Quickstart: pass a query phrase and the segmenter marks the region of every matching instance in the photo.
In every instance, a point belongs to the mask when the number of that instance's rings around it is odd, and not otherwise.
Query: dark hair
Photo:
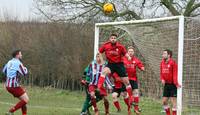
[[[109,36],[113,36],[117,37],[119,36],[115,33],[113,33]]]
[[[16,55],[20,54],[18,53],[22,51],[18,49],[18,50],[13,51],[12,56],[13,58],[17,56]]]
[[[163,51],[167,51],[167,54],[171,56],[169,57],[172,57],[172,51],[170,49],[166,49]]]

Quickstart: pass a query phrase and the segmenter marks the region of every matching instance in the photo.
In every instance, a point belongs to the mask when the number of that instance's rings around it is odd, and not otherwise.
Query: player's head
[[[130,46],[126,49],[128,50],[128,54],[131,56],[135,55],[134,54],[134,47],[132,46]]]
[[[14,52],[13,50],[12,57],[15,58],[22,59],[22,55],[21,50],[15,50]]]
[[[111,33],[113,34],[111,34],[109,39],[112,44],[115,44],[117,41],[116,37],[117,39],[117,34]]]
[[[166,50],[163,50],[163,54],[162,55],[163,59],[168,59],[172,57],[172,51],[168,49],[164,49]]]
[[[103,56],[99,53],[97,53],[96,56],[96,61],[100,63],[104,62],[103,61]]]

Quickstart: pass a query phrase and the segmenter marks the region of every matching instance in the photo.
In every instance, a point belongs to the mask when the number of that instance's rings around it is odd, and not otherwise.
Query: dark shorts
[[[165,84],[164,87],[163,93],[163,97],[177,97],[177,87],[173,84]]]
[[[116,97],[119,97],[121,93],[121,92],[125,92],[126,90],[126,86],[123,84],[121,88],[115,88],[114,86],[112,93],[116,92],[117,94],[118,92],[118,96]]]
[[[123,62],[119,63],[109,63],[108,62],[107,67],[110,68],[111,72],[112,73],[116,72],[120,77],[127,77],[126,69],[125,68]]]
[[[130,84],[133,90],[134,89],[138,89],[138,82],[133,80],[129,80]]]
[[[18,97],[22,96],[25,92],[25,89],[21,87],[6,87],[7,91],[13,95],[14,97]]]

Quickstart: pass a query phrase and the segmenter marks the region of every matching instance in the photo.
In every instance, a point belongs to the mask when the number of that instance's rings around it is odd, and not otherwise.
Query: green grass
[[[28,87],[27,86],[27,90],[30,100],[30,101],[28,105],[28,114],[31,115],[79,115],[82,107],[82,104],[85,98],[85,96],[84,92],[80,92],[76,91],[72,92],[71,91],[63,90],[48,88]],[[141,98],[141,101],[140,106],[142,109],[142,114],[140,115],[164,115],[164,114],[160,112],[162,108],[161,101],[156,101],[151,99],[145,98]],[[1,85],[0,90],[0,115],[4,115],[7,110],[13,105],[11,104],[15,104],[18,100],[9,94],[2,86],[2,84],[0,84]],[[120,101],[122,109],[121,113],[117,113],[115,108],[113,106],[111,97],[109,94],[110,109],[111,115],[127,115],[127,108],[122,99]],[[100,111],[100,115],[104,114],[104,110],[103,103],[102,101],[98,103],[98,106]],[[21,110],[19,110],[14,114],[17,115],[21,115]],[[186,114],[184,115],[188,115],[190,114]],[[196,114],[199,115],[200,115],[200,114]]]

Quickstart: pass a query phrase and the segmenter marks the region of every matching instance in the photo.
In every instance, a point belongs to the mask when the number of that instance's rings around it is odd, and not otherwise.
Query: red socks
[[[14,112],[20,108],[21,108],[25,105],[28,104],[23,100],[21,100],[21,101],[17,103],[14,107],[9,110],[9,112],[13,113]]]
[[[168,105],[165,105],[164,108],[166,112],[166,115],[170,115],[170,109]]]
[[[129,98],[124,98],[124,101],[128,107],[130,107]]]
[[[172,115],[177,115],[177,111],[176,108],[172,108]]]
[[[105,76],[101,75],[99,78],[97,86],[99,89],[101,88],[105,80]]]
[[[139,97],[137,95],[135,98],[134,96],[134,101],[135,105],[134,106],[134,110],[137,110],[138,111],[139,109],[138,105],[139,101]]]
[[[109,113],[109,103],[107,99],[104,99],[104,101],[105,113]]]
[[[21,109],[22,111],[22,115],[27,115],[27,108],[25,104],[24,107],[23,105]]]
[[[121,110],[121,109],[120,105],[118,101],[116,101],[112,103],[114,103],[114,104],[117,109],[117,110]]]
[[[129,96],[130,101],[131,105],[133,101],[132,90],[131,85],[128,85],[127,87],[126,85],[126,89]]]
[[[96,99],[93,97],[91,97],[91,102],[95,110],[93,111],[97,112],[98,110],[96,103]]]

